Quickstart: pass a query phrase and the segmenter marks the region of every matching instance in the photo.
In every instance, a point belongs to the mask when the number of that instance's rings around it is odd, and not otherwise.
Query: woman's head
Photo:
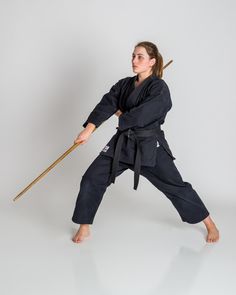
[[[135,45],[134,51],[132,55],[132,61],[133,71],[138,74],[144,72],[152,74],[157,76],[161,78],[163,74],[163,59],[156,45],[150,42],[146,41],[142,41]]]

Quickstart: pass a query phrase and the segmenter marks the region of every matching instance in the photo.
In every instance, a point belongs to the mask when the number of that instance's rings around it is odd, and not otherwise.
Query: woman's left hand
[[[116,115],[119,117],[122,113],[119,109],[115,114]]]

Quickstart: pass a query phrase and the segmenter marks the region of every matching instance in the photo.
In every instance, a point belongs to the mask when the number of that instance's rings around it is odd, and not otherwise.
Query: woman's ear
[[[152,66],[156,63],[156,59],[155,58],[151,58],[153,59],[150,59],[151,65]]]

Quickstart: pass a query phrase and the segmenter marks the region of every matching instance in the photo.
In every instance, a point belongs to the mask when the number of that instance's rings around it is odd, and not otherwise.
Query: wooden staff
[[[55,161],[45,170],[35,179],[25,188],[12,200],[15,201],[29,189],[45,175],[55,166],[64,158],[71,152],[81,144],[81,142],[77,143],[75,143],[64,153]],[[172,64],[173,60],[171,60],[162,68],[165,69],[171,62]],[[94,132],[97,128],[96,128],[92,131]]]
[[[38,181],[46,174],[55,166],[64,158],[78,146],[82,143],[80,141],[79,143],[75,143],[63,154],[54,162],[44,171],[35,179],[23,190],[12,200],[15,201],[22,195],[32,186]],[[94,130],[95,131],[96,127]]]

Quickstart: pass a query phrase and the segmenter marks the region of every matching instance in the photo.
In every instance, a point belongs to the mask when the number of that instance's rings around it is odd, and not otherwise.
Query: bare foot
[[[79,243],[83,241],[85,239],[89,237],[90,235],[89,225],[87,224],[81,224],[79,229],[72,239],[75,243]]]
[[[215,224],[209,215],[207,218],[203,220],[204,223],[207,229],[208,233],[207,238],[206,236],[206,241],[210,243],[213,242],[217,242],[219,239],[219,231],[215,225]]]

